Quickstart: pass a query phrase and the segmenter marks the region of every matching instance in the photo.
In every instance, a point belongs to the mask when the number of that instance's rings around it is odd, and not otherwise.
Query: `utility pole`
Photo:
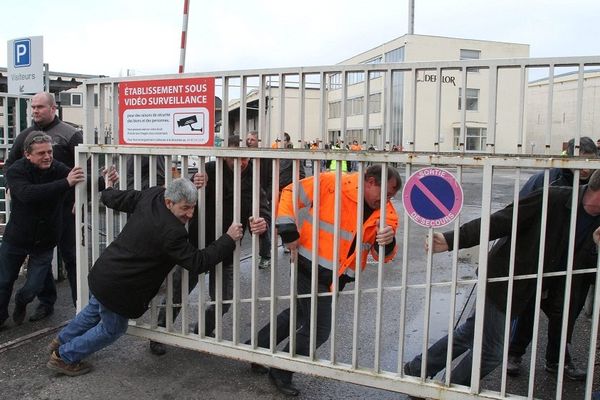
[[[408,25],[408,34],[413,36],[414,32],[414,0],[409,0],[409,4],[408,2],[409,7],[408,18],[409,16]]]
[[[187,28],[188,24],[189,4],[189,0],[184,0],[183,20],[181,40],[180,57],[179,72],[180,74],[184,73],[185,63],[186,44],[187,40]]]

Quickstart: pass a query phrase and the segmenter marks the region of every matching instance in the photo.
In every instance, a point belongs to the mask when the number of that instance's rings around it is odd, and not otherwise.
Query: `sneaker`
[[[261,257],[259,262],[258,267],[260,269],[268,269],[271,265],[271,261],[269,258]]]
[[[506,371],[508,376],[514,377],[519,376],[521,372],[521,361],[522,361],[521,357],[509,355],[508,358],[507,363],[507,367]]]
[[[17,325],[21,325],[24,321],[26,314],[26,304],[23,304],[16,302],[12,317],[15,324]]]
[[[587,372],[577,367],[573,362],[574,361],[570,361],[565,363],[564,370],[564,376],[569,379],[573,381],[585,381],[587,376]],[[545,367],[546,371],[553,374],[557,374],[558,370],[558,363],[550,363],[546,362]]]
[[[71,364],[64,362],[56,350],[51,355],[49,360],[47,363],[47,367],[51,370],[69,376],[77,376],[85,374],[91,371],[91,367],[88,363],[82,362]]]
[[[47,348],[50,354],[55,353],[53,352],[57,351],[57,353],[60,346],[60,343],[57,336],[54,338],[53,338],[49,345],[48,344]]]
[[[150,352],[153,354],[159,356],[166,354],[167,350],[166,351],[166,346],[162,343],[150,340],[150,346],[149,344]]]

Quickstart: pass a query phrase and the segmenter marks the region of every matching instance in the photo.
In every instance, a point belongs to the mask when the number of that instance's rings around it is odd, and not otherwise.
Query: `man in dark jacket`
[[[40,293],[47,279],[52,279],[51,271],[51,262],[54,248],[60,236],[64,197],[75,184],[84,180],[83,170],[78,167],[72,169],[53,159],[52,138],[42,132],[33,131],[24,141],[25,157],[15,161],[7,171],[8,187],[12,196],[11,207],[11,216],[6,227],[0,249],[0,327],[8,317],[8,307],[14,283],[25,258],[29,255],[26,284],[16,293],[13,320],[19,326],[26,316],[26,305]],[[56,292],[50,300],[53,304],[56,299]]]
[[[5,173],[15,161],[23,157],[24,143],[25,139],[33,131],[41,131],[52,137],[53,157],[70,168],[74,166],[75,147],[83,141],[82,131],[60,120],[56,115],[56,104],[52,93],[42,92],[33,96],[31,104],[33,121],[33,125],[22,132],[16,137],[5,165]],[[59,254],[64,263],[71,290],[72,299],[74,305],[77,299],[76,280],[75,224],[72,208],[74,203],[74,191],[70,190],[65,198],[61,225],[62,229],[58,243]],[[38,297],[40,302],[34,314],[30,317],[30,321],[36,321],[52,314],[54,302],[56,298],[56,289],[51,270],[48,271],[49,277],[46,281],[44,288]]]
[[[217,212],[222,211],[222,226],[226,226],[234,221],[234,158],[226,158],[224,162],[222,186],[223,201],[219,203],[216,197],[216,162],[212,161],[205,164],[206,176],[198,173],[193,176],[194,184],[199,188],[205,186],[205,204],[202,208],[205,215],[205,243],[212,243],[215,238],[215,232]],[[253,191],[252,166],[248,158],[242,158],[240,162],[241,175],[240,180],[240,219],[243,231],[249,226],[252,234],[263,235],[271,221],[264,191],[260,192],[260,205],[259,209],[260,217],[252,218]],[[233,295],[233,251],[223,256],[222,273],[222,286],[223,300],[230,300]],[[207,306],[205,313],[205,334],[209,336],[213,334],[216,322],[216,305]],[[173,303],[181,303],[181,270],[176,270],[173,275]],[[198,218],[196,213],[189,223],[189,234],[191,243],[198,246]],[[212,266],[209,270],[209,294],[212,301],[216,301],[216,269]],[[156,355],[163,355],[167,350],[162,343],[150,341],[150,351]],[[198,274],[190,274],[189,279],[188,293],[192,291],[198,282]],[[159,312],[158,321],[158,326],[166,327],[166,314],[163,307]],[[239,137],[235,135],[229,137],[229,147],[239,147]],[[231,304],[223,304],[221,310],[224,315],[229,309]],[[174,309],[173,320],[177,317],[179,309]],[[193,331],[198,332],[197,324]]]
[[[261,158],[253,160],[260,163],[260,188],[265,191],[268,207],[269,215],[271,215],[272,182],[272,159],[268,158]],[[259,254],[260,258],[259,263],[259,269],[265,269],[270,267],[271,263],[271,245],[270,230],[268,229],[259,239]],[[250,148],[258,148],[259,140],[257,131],[249,131],[246,137],[246,146]]]
[[[600,171],[596,171],[592,176],[588,185],[581,188],[578,194],[578,206],[576,211],[571,209],[573,189],[563,187],[550,187],[548,192],[543,273],[565,271],[569,246],[569,227],[572,211],[577,213],[573,269],[595,268],[597,260],[596,246],[593,240],[593,233],[600,225]],[[542,223],[543,191],[538,190],[518,202],[517,236],[514,263],[514,276],[537,274],[540,245],[540,234]],[[487,283],[485,303],[480,380],[502,363],[504,329],[507,299],[507,280]],[[454,330],[452,347],[454,360],[466,352],[464,358],[452,369],[451,382],[468,386],[471,381],[471,370],[475,316],[473,312],[467,321]],[[494,246],[490,251],[488,258],[487,279],[509,276],[511,245],[509,240],[504,240],[501,244]],[[512,305],[511,314],[513,318],[519,316],[536,292],[536,279],[520,279],[513,282]],[[510,238],[512,229],[513,203],[490,216],[489,240]],[[449,336],[445,336],[428,349],[425,376],[432,377],[445,368]],[[479,244],[481,220],[477,219],[462,225],[459,231],[459,248],[467,248]],[[443,234],[434,232],[432,251],[435,253],[454,249],[454,236],[452,231]],[[406,375],[421,376],[421,355],[404,365]]]
[[[167,275],[176,264],[188,269],[192,274],[202,273],[222,261],[225,255],[234,251],[236,241],[242,238],[242,225],[233,222],[225,234],[202,250],[190,244],[185,226],[193,216],[197,198],[197,190],[189,180],[180,178],[173,181],[167,188],[153,187],[143,191],[131,190],[115,190],[111,188],[116,180],[108,175],[107,188],[102,193],[101,201],[109,208],[131,214],[121,233],[103,252],[93,266],[88,277],[91,296],[88,304],[53,340],[49,347],[52,351],[47,365],[49,369],[71,376],[81,375],[90,371],[90,366],[81,360],[115,341],[127,330],[128,319],[141,317],[147,309],[149,303],[156,294]]]
[[[556,277],[545,280],[541,308],[548,318],[546,357],[545,370],[555,374],[558,370],[563,313],[564,290],[565,284],[563,277]],[[521,369],[520,364],[529,344],[532,340],[535,317],[535,298],[533,296],[521,315],[512,322],[511,337],[507,367],[507,374],[511,376],[519,376]],[[584,305],[591,280],[588,275],[575,275],[573,279],[574,287],[579,288],[571,292],[571,304],[572,310],[569,314],[567,333],[567,342],[570,343],[576,319]],[[549,186],[573,187],[574,172],[567,168],[551,168],[549,172]],[[586,372],[576,366],[571,357],[568,346],[565,353],[565,376],[572,380],[580,381],[585,380]],[[530,177],[519,193],[519,197],[523,198],[539,189],[543,189],[545,173],[542,171]],[[589,158],[597,158],[596,146],[592,139],[584,136],[580,138],[579,156]],[[579,185],[585,185],[588,181],[593,170],[582,168],[579,172]],[[574,156],[575,140],[571,139],[567,144],[566,155],[570,157]]]

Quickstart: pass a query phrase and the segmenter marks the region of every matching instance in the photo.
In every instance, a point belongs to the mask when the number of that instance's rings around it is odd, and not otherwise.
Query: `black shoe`
[[[508,376],[515,377],[520,375],[521,373],[521,366],[522,358],[518,356],[514,356],[510,355],[508,357],[507,363],[507,367],[506,371]]]
[[[266,374],[268,371],[269,373],[269,368],[260,364],[255,363],[251,363],[250,366],[252,372],[258,374]]]
[[[51,315],[54,311],[53,307],[46,307],[48,306],[39,305],[36,309],[34,313],[29,319],[29,321],[34,322],[41,320]]]
[[[155,355],[160,356],[166,354],[166,346],[162,343],[150,340],[150,352]]]
[[[404,366],[403,370],[405,375],[413,376],[416,377],[420,377],[420,374],[413,371],[410,365],[410,362],[407,362]]]
[[[290,396],[298,396],[300,392],[293,384],[291,381],[287,382],[278,377],[274,376],[272,372],[269,372],[269,379],[271,382],[277,389],[281,393]]]
[[[26,314],[26,304],[15,303],[15,307],[13,313],[13,317],[12,315],[13,320],[16,325],[21,325],[24,321]]]
[[[564,376],[569,379],[573,381],[585,381],[587,376],[587,372],[579,368],[571,361],[565,362],[564,371]],[[550,363],[546,362],[545,367],[546,371],[553,374],[557,374],[558,370],[558,363]]]

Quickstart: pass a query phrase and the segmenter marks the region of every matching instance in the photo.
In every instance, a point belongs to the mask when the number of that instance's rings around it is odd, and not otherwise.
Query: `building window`
[[[71,105],[74,106],[82,106],[82,94],[80,93],[72,93],[71,98]]]
[[[71,104],[71,95],[70,93],[62,92],[59,95],[59,99],[61,107],[62,106],[70,106]]]
[[[375,150],[379,149],[377,147],[380,142],[381,138],[381,128],[372,128],[374,129],[369,129],[368,134],[367,141],[366,139],[367,149],[368,149],[372,146]]]
[[[364,81],[364,72],[349,72],[347,75],[347,84],[348,86],[360,83]]]
[[[465,149],[467,151],[472,151],[476,152],[481,151],[485,151],[487,134],[487,128],[479,128],[467,127]],[[459,148],[460,138],[460,128],[454,128],[454,148],[457,149]]]
[[[341,87],[342,82],[340,73],[336,73],[329,76],[329,84],[330,90],[334,90],[342,88]]]
[[[342,102],[338,101],[337,102],[333,102],[329,103],[329,118],[340,118],[341,116],[341,103]]]
[[[478,107],[479,89],[466,88],[466,111],[477,111]],[[462,104],[461,105],[462,97],[462,88],[459,88],[458,105],[458,109],[461,110]]]
[[[381,111],[381,93],[377,93],[369,95],[369,113],[380,113]]]
[[[478,50],[460,49],[460,60],[479,60],[481,55],[481,51]],[[469,67],[468,72],[479,72],[479,68],[470,68]]]
[[[358,98],[348,99],[346,103],[346,115],[350,116],[355,115],[359,115],[363,114],[363,108],[364,98],[362,97],[356,97]]]
[[[64,106],[73,107],[82,107],[82,97],[83,99],[82,93],[81,93],[60,92],[59,97],[60,105],[64,107]]]
[[[374,64],[379,64],[382,62],[382,58],[383,57],[379,56],[365,62],[365,64],[376,65]],[[375,79],[380,77],[384,74],[380,71],[374,71],[369,74],[370,79]]]
[[[386,63],[393,62],[400,62],[404,61],[404,47],[400,47],[400,48],[395,49],[385,53],[385,61]]]

